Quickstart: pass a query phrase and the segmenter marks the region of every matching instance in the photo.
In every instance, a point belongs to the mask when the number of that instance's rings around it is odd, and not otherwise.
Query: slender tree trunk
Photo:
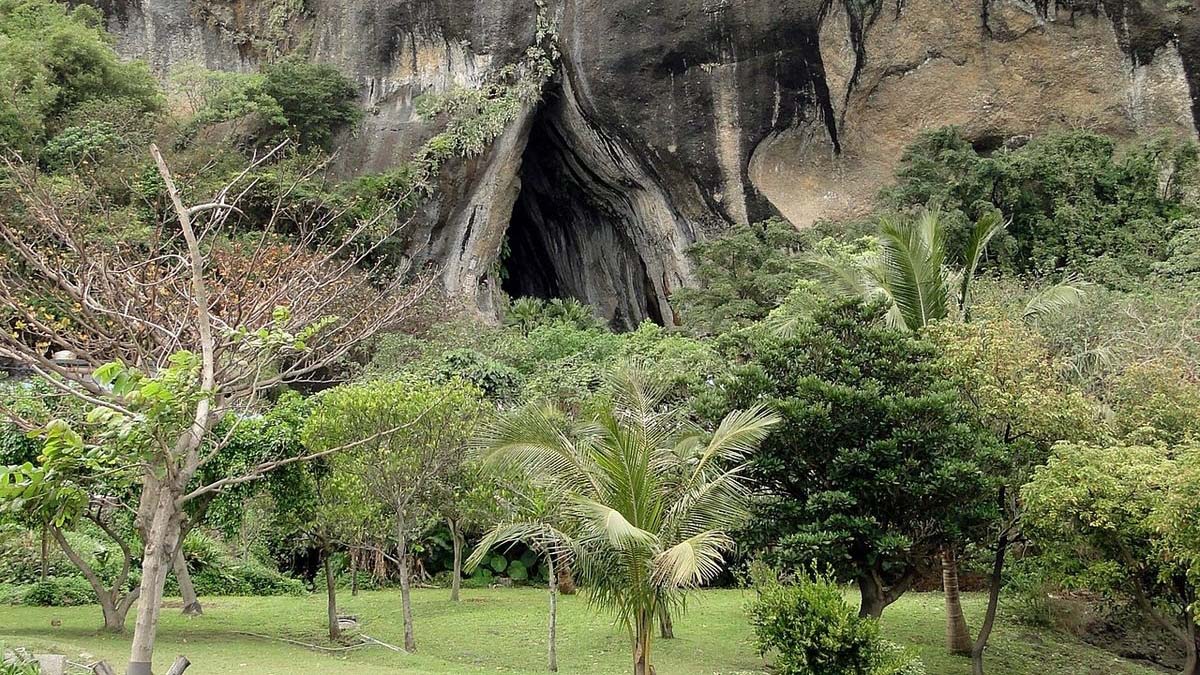
[[[984,653],[994,626],[1003,579],[1002,575],[1008,543],[1008,533],[1002,533],[998,539],[997,548],[989,581],[989,588],[988,603],[984,619],[971,650],[972,666],[972,675],[984,675]]]
[[[125,590],[121,587],[125,581],[124,573],[119,577],[111,590],[105,587],[102,581],[91,566],[72,548],[61,531],[55,527],[48,530],[66,556],[81,572],[92,588],[101,607],[105,631],[116,633],[124,632],[126,619],[132,600],[118,601],[118,597]],[[127,558],[124,565],[128,565]]]
[[[448,523],[452,539],[453,555],[453,566],[451,582],[451,601],[458,602],[460,599],[460,594],[462,570],[462,549],[463,539],[457,521],[449,518]]]
[[[173,569],[179,586],[183,604],[182,613],[186,616],[198,616],[203,614],[202,606],[197,596],[184,555],[181,541],[173,561]]]
[[[547,554],[548,574],[549,607],[548,650],[548,672],[558,672],[556,639],[557,631],[557,612],[558,576],[552,552]]]
[[[139,506],[139,518],[143,513],[149,516],[144,528],[144,546],[140,587],[140,597],[127,675],[151,675],[152,660],[166,574],[170,569],[180,529],[180,513],[175,504],[175,496],[168,486],[154,477],[147,475],[143,483],[142,502]]]
[[[358,595],[358,555],[356,549],[352,548],[350,550],[349,548],[351,580],[351,593],[353,597]]]
[[[411,585],[405,522],[403,515],[398,515],[396,528],[398,551],[398,557],[400,562],[402,607],[404,630],[404,650],[411,653],[416,651],[411,603]]]
[[[941,559],[946,617],[946,647],[951,654],[968,655],[972,653],[972,642],[969,629],[962,608],[959,584],[958,563],[955,552],[948,546],[941,552]]]
[[[673,625],[672,618],[669,611],[666,607],[660,607],[658,613],[658,620],[660,631],[660,637],[663,639],[674,639]]]
[[[41,548],[40,571],[40,578],[42,582],[47,581],[48,575],[48,539],[49,541],[48,527],[43,525],[41,533]]]
[[[652,635],[653,616],[649,611],[641,611],[635,621],[634,670],[634,675],[655,675],[650,656]]]
[[[329,637],[331,641],[337,641],[341,639],[341,632],[338,618],[336,592],[336,581],[331,562],[331,551],[325,547],[323,564],[327,589],[327,613]]]

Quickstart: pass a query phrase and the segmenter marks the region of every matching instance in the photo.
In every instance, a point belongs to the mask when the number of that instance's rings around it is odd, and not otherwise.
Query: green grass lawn
[[[247,673],[270,675],[326,673],[544,673],[546,628],[546,594],[538,589],[465,590],[462,604],[450,604],[445,590],[423,589],[413,592],[418,654],[405,655],[377,647],[336,656],[237,633],[247,631],[323,644],[323,596],[272,598],[204,598],[206,615],[190,619],[179,615],[177,599],[164,613],[158,639],[156,670],[161,673],[176,654],[185,654],[194,664],[188,675]],[[742,608],[748,596],[741,590],[714,590],[695,594],[686,615],[675,620],[676,640],[655,642],[657,671],[662,675],[760,673],[766,668],[749,644],[750,633]],[[994,634],[989,673],[1000,675],[1146,674],[1154,671],[1124,661],[1065,636],[1001,623]],[[101,618],[97,607],[59,608],[0,607],[0,642],[123,664],[128,652],[128,637],[96,633]],[[582,597],[561,598],[559,629],[559,666],[563,673],[628,673],[632,668],[625,634],[606,617],[592,612]],[[931,675],[964,675],[970,671],[968,660],[943,654],[942,595],[909,593],[886,611],[882,626],[887,637],[920,650]],[[341,612],[359,616],[362,632],[394,645],[403,643],[399,592],[379,591],[344,597]],[[977,625],[985,598],[969,594],[965,598],[968,619]]]

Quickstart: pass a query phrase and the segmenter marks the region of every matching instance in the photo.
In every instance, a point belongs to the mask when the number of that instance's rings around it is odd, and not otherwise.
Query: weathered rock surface
[[[691,278],[685,247],[729,224],[782,213],[800,228],[820,219],[861,215],[890,176],[902,150],[920,131],[953,123],[984,147],[1049,128],[1082,126],[1124,136],[1154,132],[1195,135],[1200,87],[1200,5],[1173,0],[633,0],[547,0],[543,11],[556,25],[561,62],[540,106],[521,115],[486,155],[451,166],[443,177],[441,198],[424,210],[412,233],[412,255],[440,267],[445,288],[485,314],[492,313],[498,287],[517,294],[568,295],[590,301],[618,326],[649,319],[671,323],[670,293]],[[412,101],[423,92],[478,84],[532,45],[539,8],[533,0],[294,0],[109,0],[109,18],[123,54],[147,59],[160,73],[181,62],[199,62],[213,68],[251,69],[264,59],[296,49],[358,78],[371,115],[340,147],[339,171],[379,171],[400,161],[431,133],[431,124],[416,117]]]

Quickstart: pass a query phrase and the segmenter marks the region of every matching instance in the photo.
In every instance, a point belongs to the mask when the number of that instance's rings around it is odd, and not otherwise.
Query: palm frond
[[[939,215],[935,212],[924,212],[915,220],[884,217],[880,221],[881,260],[883,276],[882,284],[908,329],[917,330],[935,320],[946,317],[948,310],[947,276],[943,266],[945,245]]]
[[[523,543],[538,551],[551,552],[560,557],[570,550],[571,536],[547,523],[540,521],[517,521],[499,524],[486,533],[464,563],[464,570],[470,572],[481,563],[490,551],[500,546]]]
[[[1080,305],[1086,294],[1083,284],[1069,280],[1043,290],[1033,296],[1027,303],[1022,314],[1023,319],[1032,323],[1062,316]]]
[[[804,274],[820,285],[821,290],[835,297],[848,298],[863,297],[872,293],[874,284],[864,265],[859,262],[841,260],[828,255],[811,255],[801,258]]]
[[[656,546],[659,542],[657,535],[637,527],[628,521],[622,513],[611,507],[583,497],[577,497],[574,501],[574,509],[581,518],[581,537],[602,540],[618,550],[628,550],[632,548],[644,548]]]
[[[756,448],[768,434],[782,419],[764,406],[757,406],[746,410],[736,410],[730,413],[723,419],[701,455],[693,472],[693,477],[702,472],[711,461],[732,461],[742,459]]]
[[[958,305],[964,312],[968,311],[970,299],[970,286],[977,270],[979,263],[992,239],[1000,232],[1006,229],[1009,223],[998,209],[992,208],[984,213],[976,222],[973,228],[964,253],[964,261],[965,267],[962,273]]]
[[[723,560],[723,552],[732,549],[733,541],[726,533],[718,531],[706,531],[697,534],[668,548],[654,557],[653,578],[657,585],[671,587],[696,587],[716,577],[721,571]]]
[[[554,482],[567,489],[578,489],[590,476],[587,455],[580,446],[588,444],[587,430],[572,429],[560,412],[551,405],[533,405],[497,418],[484,426],[472,443],[485,463],[494,465],[501,464],[517,467],[528,475]]]

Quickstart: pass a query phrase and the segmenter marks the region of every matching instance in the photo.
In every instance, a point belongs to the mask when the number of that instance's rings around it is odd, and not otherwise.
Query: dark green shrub
[[[282,131],[295,137],[301,147],[325,147],[336,131],[345,126],[356,123],[363,113],[357,103],[357,88],[354,82],[329,65],[309,63],[298,59],[285,59],[268,66],[264,71],[263,92],[277,103],[287,121],[287,128]]]
[[[37,606],[51,606],[66,607],[92,604],[96,602],[96,594],[86,580],[76,577],[49,577],[44,581],[39,581],[27,587],[22,598],[23,604]]]
[[[761,655],[774,654],[775,671],[786,675],[920,675],[925,672],[921,661],[893,644],[880,638],[878,622],[867,618],[860,618],[845,598],[841,590],[828,574],[799,575],[793,583],[781,584],[775,571],[756,563],[753,572],[753,582],[757,597],[746,607],[755,635],[754,645]]]
[[[1123,149],[1110,137],[1083,130],[1049,133],[1016,147],[973,144],[956,129],[948,127],[922,135],[904,154],[896,186],[884,191],[884,198],[900,209],[934,203],[942,207],[951,252],[960,255],[971,224],[983,211],[997,206],[1012,223],[990,248],[997,258],[986,263],[1003,271],[1042,274],[1064,271],[1080,273],[1090,280],[1118,287],[1131,287],[1174,254],[1169,243],[1196,216],[1188,196],[1196,186],[1198,159],[1196,144],[1154,139]]]
[[[476,386],[489,397],[501,400],[513,399],[518,395],[523,379],[520,373],[513,368],[477,351],[469,349],[458,349],[445,353],[433,367],[439,380],[448,380],[454,377],[458,377]]]
[[[104,158],[121,140],[114,125],[105,121],[94,121],[82,126],[68,127],[56,135],[46,144],[41,153],[41,160],[46,169],[52,171],[88,163],[95,163]]]

